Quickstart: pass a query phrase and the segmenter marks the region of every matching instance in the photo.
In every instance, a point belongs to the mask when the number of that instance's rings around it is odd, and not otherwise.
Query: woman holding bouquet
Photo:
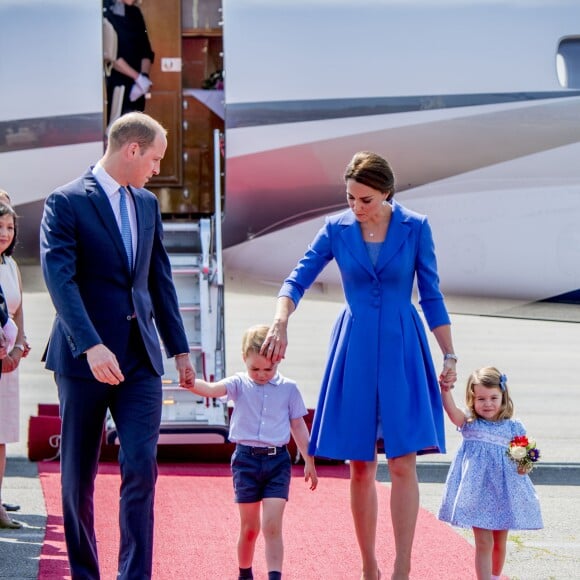
[[[527,438],[523,423],[512,418],[514,409],[507,385],[507,377],[494,367],[483,367],[473,372],[467,382],[465,411],[458,408],[447,385],[441,385],[443,405],[448,416],[462,433],[463,441],[449,470],[438,518],[459,527],[472,527],[475,540],[475,566],[478,580],[494,580],[500,578],[506,556],[508,530],[541,529],[543,525],[538,497],[528,475],[539,456],[535,443]]]

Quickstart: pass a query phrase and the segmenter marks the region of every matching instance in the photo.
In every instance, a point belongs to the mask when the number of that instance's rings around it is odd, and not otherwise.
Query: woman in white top
[[[29,349],[25,339],[23,328],[22,295],[21,277],[17,264],[11,256],[16,242],[16,215],[9,203],[9,199],[5,193],[0,190],[0,285],[3,290],[8,308],[9,314],[18,327],[18,331],[15,346],[2,361],[2,374],[0,378],[0,499],[6,464],[6,444],[19,441],[19,385],[18,368],[21,358],[27,354]],[[18,529],[22,525],[8,516],[4,505],[0,500],[0,528]]]

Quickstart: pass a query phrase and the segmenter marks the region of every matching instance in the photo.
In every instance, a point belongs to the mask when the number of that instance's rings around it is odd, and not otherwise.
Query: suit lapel
[[[126,254],[121,235],[111,204],[106,194],[98,184],[91,172],[85,175],[85,187],[89,198],[96,210],[106,231],[113,241],[118,252],[121,260],[129,273]]]
[[[393,199],[393,210],[385,241],[379,255],[375,269],[378,272],[387,265],[388,262],[394,257],[406,240],[411,230],[405,222],[405,218],[400,206]]]
[[[407,224],[406,219],[400,205],[393,200],[393,211],[386,238],[381,249],[376,266],[373,266],[363,239],[359,224],[352,212],[347,212],[341,220],[342,225],[347,227],[342,230],[341,235],[346,245],[354,259],[362,265],[375,279],[379,273],[397,253],[405,242],[411,230]]]
[[[375,268],[373,266],[363,239],[359,223],[352,212],[347,212],[342,220],[342,224],[346,226],[341,232],[341,236],[354,259],[362,265],[372,276],[376,278]]]
[[[132,188],[130,188],[132,194],[135,207],[137,234],[137,246],[135,250],[134,271],[137,269],[137,265],[142,253],[142,245],[143,241],[142,228],[143,220],[145,212],[145,206],[144,199],[140,192]]]

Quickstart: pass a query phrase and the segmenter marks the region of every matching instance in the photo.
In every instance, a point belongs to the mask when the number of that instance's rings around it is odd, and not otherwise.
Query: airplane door
[[[153,186],[179,186],[182,182],[182,110],[181,101],[182,71],[181,16],[181,0],[163,0],[163,2],[147,1],[140,5],[147,27],[155,58],[150,75],[153,84],[146,105],[145,112],[159,121],[168,131],[168,148],[161,166],[161,173],[149,183]]]
[[[158,120],[168,129],[168,150],[161,166],[161,174],[150,182],[151,189],[159,198],[161,210],[164,216],[208,216],[214,214],[214,130],[224,132],[223,77],[219,78],[223,68],[223,37],[221,23],[221,0],[166,0],[159,2],[149,0],[141,4],[155,58],[150,75],[153,84],[145,111]]]

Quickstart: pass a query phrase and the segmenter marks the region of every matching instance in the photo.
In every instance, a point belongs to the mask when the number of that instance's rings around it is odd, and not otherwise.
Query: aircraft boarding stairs
[[[211,381],[223,378],[225,370],[224,319],[223,289],[217,282],[216,270],[217,264],[212,245],[212,221],[207,217],[195,222],[164,222],[164,242],[172,267],[172,273],[192,360],[198,377]],[[229,419],[227,404],[221,399],[208,399],[198,396],[179,386],[179,380],[173,359],[168,359],[163,351],[164,373],[162,378],[163,402],[159,445],[223,444],[227,442]],[[106,443],[115,445],[119,444],[114,422],[109,415],[106,426]]]

